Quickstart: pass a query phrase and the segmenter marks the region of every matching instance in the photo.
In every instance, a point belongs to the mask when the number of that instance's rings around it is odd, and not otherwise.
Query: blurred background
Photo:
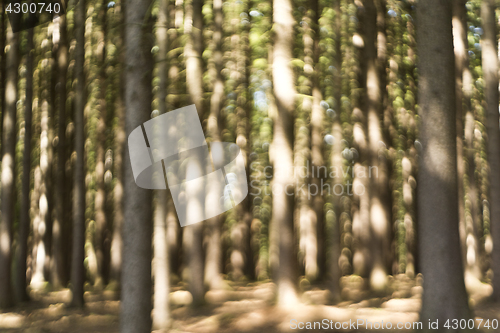
[[[0,332],[119,332],[136,331],[211,332],[277,332],[293,330],[292,318],[298,322],[363,320],[413,323],[397,331],[414,330],[422,304],[423,276],[418,215],[426,207],[417,207],[419,154],[423,150],[419,130],[416,1],[374,0],[183,0],[125,1],[72,0],[58,3],[68,14],[59,15],[47,6],[30,15],[31,1],[25,1],[27,11],[16,19],[35,19],[38,25],[13,34],[8,15],[16,13],[16,2],[3,1],[0,16],[0,79],[2,154],[0,237]],[[458,283],[448,281],[458,296],[436,302],[435,307],[463,307],[463,319],[482,320],[484,331],[497,331],[500,308],[494,301],[500,289],[492,287],[494,271],[500,267],[493,250],[495,221],[500,222],[496,207],[500,196],[499,151],[493,142],[498,125],[498,4],[492,0],[459,0],[435,4],[448,10],[454,53],[447,63],[454,67],[452,82],[456,102],[451,115],[456,126],[456,187],[456,219],[451,222],[455,231],[441,235],[444,244],[453,243],[448,255],[426,258],[458,277]],[[222,215],[193,226],[180,227],[169,191],[137,191],[131,175],[126,143],[128,133],[144,121],[189,104],[195,104],[208,142],[235,142],[243,152],[250,193],[240,205]],[[152,310],[152,324],[120,312],[120,298],[129,294],[128,304],[145,304],[146,315]],[[130,110],[137,100],[151,108]],[[439,193],[427,192],[422,195],[440,200]],[[126,329],[135,320],[140,330]],[[129,192],[143,200],[126,199]],[[353,331],[372,331],[364,326]]]

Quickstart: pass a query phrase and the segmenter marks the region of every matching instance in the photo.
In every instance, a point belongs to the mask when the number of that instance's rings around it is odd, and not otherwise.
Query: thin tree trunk
[[[212,142],[220,142],[220,126],[219,113],[223,106],[224,88],[224,83],[221,72],[223,65],[222,60],[223,23],[222,0],[213,0],[214,30],[212,40],[214,49],[213,54],[213,59],[215,67],[215,76],[213,84],[213,90],[210,103],[210,113],[208,118],[207,129],[208,135]],[[206,221],[208,237],[206,252],[204,280],[211,290],[222,288],[222,257],[221,234],[221,223],[224,216],[214,216]],[[217,202],[212,202],[213,200],[217,201],[222,190],[221,186],[216,182],[208,184],[209,192],[206,199],[205,206],[207,211],[213,207],[217,206]]]
[[[116,76],[115,81],[118,87],[114,108],[115,115],[118,120],[114,130],[115,139],[114,144],[114,157],[113,170],[116,181],[113,191],[113,204],[114,208],[112,237],[110,251],[110,281],[116,288],[120,280],[122,260],[123,241],[122,236],[122,227],[124,218],[123,213],[123,199],[124,195],[123,172],[123,165],[124,145],[126,140],[124,114],[124,98],[125,94],[124,89],[124,71],[122,66],[118,66],[120,72]],[[123,41],[125,35],[123,21],[124,23],[124,5],[123,0],[121,0],[115,9],[115,15],[120,15],[114,28],[119,30],[115,37],[115,45],[120,52],[118,57],[119,63],[124,63],[125,58],[124,53]],[[116,27],[121,25],[120,30]]]
[[[107,110],[106,97],[107,92],[106,53],[107,31],[106,32],[107,21],[106,17],[107,13],[107,0],[100,4],[100,11],[97,22],[101,26],[96,29],[97,43],[104,45],[101,47],[97,47],[98,53],[96,57],[100,68],[97,79],[100,83],[100,96],[97,97],[99,100],[98,104],[99,112],[96,129],[96,164],[95,168],[96,190],[94,201],[95,217],[95,229],[94,242],[97,269],[94,286],[101,289],[105,283],[105,273],[106,269],[105,252],[105,235],[107,226],[106,203],[106,193],[104,176],[105,174],[105,155]]]
[[[466,80],[465,79],[466,71],[468,71],[467,34],[465,0],[454,1],[453,8],[453,27],[455,58],[456,107],[457,111],[457,156],[459,215],[460,234],[462,251],[462,258],[464,262],[466,282],[472,278],[481,279],[481,272],[479,264],[478,241],[477,235],[474,229],[474,217],[472,213],[472,207],[466,207],[465,196],[466,192],[471,206],[476,199],[472,198],[475,192],[471,183],[475,182],[473,172],[469,180],[469,190],[468,192],[464,180],[466,169],[466,164],[464,160],[464,117],[466,113],[470,112],[470,96],[468,96],[466,91],[471,89],[465,87]],[[473,158],[469,160],[469,168],[473,168]],[[468,242],[467,239],[474,240]]]
[[[1,242],[0,261],[0,310],[13,305],[13,298],[11,286],[11,258],[12,236],[12,228],[14,221],[15,178],[14,174],[15,168],[16,124],[16,106],[18,95],[17,83],[18,75],[19,51],[19,34],[14,34],[10,24],[6,33],[6,43],[10,46],[9,51],[5,54],[6,60],[5,98],[3,107],[2,142],[1,194],[0,233]]]
[[[468,303],[463,277],[463,269],[460,251],[458,224],[457,173],[456,127],[453,38],[452,33],[452,2],[445,0],[440,1],[420,0],[417,8],[418,22],[417,37],[419,44],[419,75],[420,139],[422,147],[420,154],[418,189],[419,225],[419,242],[421,269],[424,277],[422,307],[420,321],[425,322],[439,320],[439,329],[444,330],[443,326],[448,319],[459,318],[467,320],[473,318]],[[428,326],[424,325],[423,331],[433,331]],[[462,330],[451,330],[457,332]]]
[[[170,324],[169,303],[169,290],[170,288],[168,251],[167,240],[167,207],[167,201],[170,199],[167,190],[156,190],[155,194],[154,230],[153,233],[153,245],[154,253],[152,269],[154,278],[154,296],[152,325],[154,329],[167,330]],[[156,37],[159,50],[156,58],[159,83],[157,96],[158,100],[158,110],[160,115],[167,112],[166,101],[168,83],[167,72],[167,53],[169,44],[168,37],[168,0],[161,0],[156,27]]]
[[[335,0],[334,4],[335,16],[335,51],[334,66],[338,69],[334,78],[334,98],[336,106],[336,114],[332,126],[332,134],[334,138],[331,155],[331,166],[336,170],[342,170],[343,166],[342,149],[342,142],[343,136],[340,116],[342,92],[341,85],[342,83],[341,70],[343,59],[342,55],[341,42],[342,23],[341,18],[341,0]],[[339,264],[339,260],[341,253],[341,218],[343,210],[341,203],[341,197],[344,193],[337,195],[335,190],[337,186],[343,186],[344,181],[342,172],[338,172],[338,177],[332,178],[332,185],[334,209],[335,218],[332,232],[331,247],[331,254],[328,260],[330,267],[329,271],[331,275],[330,291],[332,295],[332,299],[335,303],[340,300],[341,289],[340,280],[343,273]],[[321,92],[318,85],[319,76],[314,83],[313,91],[314,105],[322,100]],[[315,48],[316,56],[315,62],[318,63],[319,59],[319,36],[317,36]],[[324,206],[321,203],[321,214]],[[317,16],[319,19],[319,12]]]
[[[59,41],[57,50],[58,82],[58,93],[59,97],[57,109],[58,109],[58,121],[57,146],[56,150],[57,158],[57,162],[55,176],[55,199],[55,216],[53,224],[52,260],[51,261],[51,282],[56,289],[62,287],[67,281],[67,277],[65,273],[64,266],[63,246],[64,230],[63,225],[65,221],[66,214],[65,198],[67,197],[67,193],[65,184],[66,180],[65,173],[67,156],[66,123],[66,93],[67,75],[68,55],[66,26],[66,16],[62,15],[59,19]]]
[[[492,255],[492,266],[494,274],[493,285],[494,292],[493,297],[496,301],[500,301],[500,245],[500,204],[500,164],[499,92],[498,60],[496,35],[497,33],[497,23],[495,15],[496,2],[492,0],[487,0],[482,2],[481,7],[481,16],[483,24],[484,34],[482,41],[482,67],[484,75],[485,85],[485,95],[487,120],[486,125],[488,137],[489,186],[489,194],[490,222],[494,247]]]
[[[188,36],[186,43],[184,52],[186,59],[186,79],[187,89],[191,100],[195,105],[200,119],[203,119],[204,112],[203,103],[203,86],[202,82],[203,72],[202,54],[203,48],[203,32],[202,0],[193,0],[186,4],[185,31]],[[185,244],[186,254],[188,258],[189,273],[188,288],[193,298],[192,305],[196,307],[200,305],[204,302],[204,266],[202,242],[202,236],[203,223],[197,223],[185,227],[183,233]],[[197,202],[196,196],[192,196],[188,205],[189,206],[193,205],[204,210],[204,202]],[[187,213],[196,215],[202,212],[191,211]],[[193,167],[198,168],[201,173],[201,164]],[[195,161],[194,164],[199,164],[200,161]]]
[[[26,74],[26,83],[25,114],[24,119],[25,123],[24,130],[24,145],[21,202],[19,227],[18,236],[19,234],[16,262],[16,278],[15,283],[16,301],[21,302],[29,300],[29,297],[26,291],[26,284],[27,280],[26,275],[27,268],[28,238],[31,221],[29,213],[30,209],[30,189],[31,159],[32,124],[33,90],[33,38],[34,34],[33,29],[29,29],[27,39]]]
[[[178,52],[182,52],[181,31],[183,24],[183,18],[184,14],[183,7],[183,0],[176,0],[174,5],[171,7],[169,24],[170,28],[170,35],[168,36],[171,52],[167,53],[169,66],[168,73],[169,84],[168,91],[168,104],[174,109],[182,106],[179,96],[181,89],[179,86],[181,85],[180,74],[182,63],[179,61]],[[175,211],[167,210],[170,217],[167,221],[167,243],[169,254],[169,266],[171,274],[180,275],[181,258],[180,260],[182,247],[180,246],[181,242],[181,235],[182,231],[178,222],[175,208],[171,208]],[[173,202],[171,198],[168,203],[173,207]],[[176,52],[173,51],[175,48]]]
[[[49,189],[50,176],[49,163],[49,104],[47,100],[43,100],[41,105],[40,140],[40,169],[41,183],[39,188],[38,213],[38,219],[40,224],[38,228],[34,230],[34,235],[36,250],[36,257],[34,257],[34,265],[33,276],[31,280],[31,286],[35,289],[40,289],[44,287],[46,280],[45,267],[45,263],[49,255],[49,246],[48,237],[50,220],[49,215],[50,208],[49,203],[49,198],[50,194]],[[42,65],[41,71],[43,77],[46,77],[48,70]],[[48,92],[46,86],[42,91],[42,99],[46,97]],[[49,84],[48,80],[41,80],[45,86]]]
[[[384,95],[381,65],[385,71],[385,57],[379,60],[377,47],[384,48],[385,38],[377,37],[378,25],[378,12],[383,11],[381,1],[365,0],[365,18],[364,25],[365,41],[364,56],[366,75],[365,81],[366,97],[366,113],[368,124],[369,158],[370,163],[368,168],[370,207],[371,257],[370,288],[376,292],[383,292],[387,286],[388,262],[390,251],[390,222],[388,202],[388,177],[384,154],[385,145],[381,125],[383,93]]]
[[[77,80],[75,96],[75,113],[74,117],[75,131],[75,144],[76,158],[74,168],[73,207],[73,233],[72,256],[71,274],[72,296],[71,305],[75,307],[83,307],[84,303],[84,290],[85,272],[84,268],[85,244],[85,196],[84,167],[85,163],[84,152],[85,133],[84,132],[84,111],[86,98],[85,89],[84,59],[85,57],[85,23],[86,11],[85,0],[79,0],[75,10],[75,32],[76,38],[75,61],[75,79]]]
[[[295,120],[294,157],[295,170],[302,170],[295,173],[296,183],[299,190],[297,194],[297,203],[295,209],[295,220],[299,241],[299,265],[303,265],[299,270],[304,272],[307,279],[312,282],[318,278],[318,240],[317,217],[313,208],[313,200],[321,196],[320,188],[314,179],[323,163],[322,154],[322,111],[319,104],[313,106],[312,95],[312,86],[314,79],[314,33],[312,29],[314,10],[310,10],[303,16],[302,21],[304,22],[302,36],[304,65],[302,71],[302,82],[298,88],[303,97]],[[307,127],[308,119],[312,119]]]
[[[296,279],[294,229],[294,192],[293,157],[293,132],[295,101],[296,94],[293,74],[290,64],[292,59],[293,37],[293,30],[295,23],[292,13],[292,2],[288,0],[273,0],[273,18],[275,34],[273,56],[273,80],[274,94],[277,107],[277,117],[274,122],[273,157],[274,165],[273,186],[280,189],[273,194],[272,215],[273,223],[279,224],[279,262],[278,281],[278,305],[282,307],[288,307],[297,302]]]

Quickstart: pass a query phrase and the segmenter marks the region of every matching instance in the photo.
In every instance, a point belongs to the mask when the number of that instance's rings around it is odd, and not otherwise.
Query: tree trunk
[[[341,42],[342,23],[341,18],[341,0],[335,0],[334,5],[334,9],[336,13],[334,22],[336,31],[335,42],[335,52],[334,65],[337,69],[334,79],[334,99],[336,106],[336,113],[332,126],[332,134],[334,138],[331,155],[331,166],[336,170],[342,170],[343,166],[342,149],[342,141],[343,137],[341,119],[340,119],[342,91],[341,87],[342,81],[341,70],[343,59],[342,55]],[[339,264],[339,260],[341,253],[341,217],[343,212],[343,208],[341,204],[341,198],[344,193],[337,195],[335,191],[337,185],[343,187],[344,181],[342,172],[338,172],[338,177],[332,178],[332,185],[334,210],[335,218],[332,232],[331,247],[331,254],[328,260],[329,266],[329,271],[331,275],[330,290],[332,295],[332,299],[335,303],[340,300],[341,290],[340,279],[342,275],[342,271]],[[320,102],[322,98],[319,86],[319,76],[314,83],[313,91],[314,105]],[[315,62],[318,63],[319,59],[319,35],[317,35],[315,48],[316,56]],[[321,204],[321,214],[323,209],[323,204]],[[317,16],[319,19],[319,12]]]
[[[24,144],[23,165],[20,214],[18,237],[18,248],[16,256],[16,276],[15,283],[16,301],[21,302],[28,301],[29,297],[26,291],[26,284],[27,280],[26,275],[27,267],[28,239],[31,221],[29,213],[30,209],[30,193],[31,155],[32,123],[33,89],[33,51],[34,47],[33,42],[33,29],[29,29],[27,39],[26,74],[26,79],[24,129]]]
[[[51,268],[51,284],[57,289],[63,286],[67,281],[67,277],[64,269],[63,240],[65,237],[63,224],[66,224],[65,218],[67,214],[67,210],[65,202],[67,196],[65,171],[66,167],[67,153],[66,126],[66,92],[68,56],[66,25],[66,14],[59,17],[59,38],[57,59],[58,75],[57,82],[59,99],[57,108],[58,110],[58,121],[57,146],[56,150],[57,158],[57,162],[55,176],[55,191],[54,195],[55,211],[55,216],[53,224],[53,234]]]
[[[296,286],[297,280],[294,232],[294,207],[293,136],[295,100],[296,93],[293,74],[290,64],[292,59],[294,20],[292,13],[292,2],[288,0],[273,0],[273,18],[275,34],[273,56],[273,79],[274,95],[277,107],[277,116],[274,121],[273,156],[274,166],[273,187],[280,190],[273,193],[272,204],[272,222],[279,225],[279,262],[278,281],[278,305],[282,307],[293,306],[297,301],[297,295]]]
[[[84,72],[85,50],[85,23],[86,11],[85,0],[79,0],[75,9],[75,33],[76,37],[75,60],[75,77],[77,81],[75,95],[75,113],[74,117],[75,131],[75,144],[76,158],[74,168],[73,207],[73,233],[72,256],[71,274],[72,296],[71,306],[82,308],[84,304],[84,286],[85,276],[84,263],[85,251],[84,247],[85,239],[85,194],[84,167],[85,163],[84,152],[85,133],[84,132],[84,111],[86,98],[85,89],[85,76]]]
[[[100,96],[96,96],[99,100],[98,104],[99,112],[96,129],[96,164],[95,168],[96,190],[94,201],[95,217],[95,228],[94,243],[97,267],[97,274],[93,285],[98,288],[102,288],[106,282],[106,249],[105,240],[107,227],[106,200],[105,175],[105,162],[106,156],[105,152],[107,123],[106,125],[107,115],[107,106],[106,102],[107,86],[107,76],[106,72],[107,68],[106,60],[107,26],[107,10],[108,0],[103,0],[100,5],[100,11],[98,15],[97,27],[96,32],[98,45],[102,43],[103,47],[97,47],[98,53],[96,55],[98,65],[100,69],[98,75],[97,79],[100,85]]]
[[[120,280],[122,260],[123,241],[122,236],[122,227],[124,218],[123,213],[123,199],[124,195],[123,172],[124,145],[126,140],[124,115],[125,77],[123,68],[120,64],[118,72],[115,78],[115,82],[117,82],[117,95],[114,107],[115,116],[118,120],[114,130],[115,139],[114,144],[113,172],[115,176],[116,182],[113,191],[113,204],[114,208],[113,227],[110,251],[110,283],[113,283],[116,288]],[[123,0],[120,0],[119,5],[116,6],[114,14],[119,16],[113,28],[118,30],[118,33],[113,34],[114,39],[114,43],[119,51],[118,61],[122,65],[125,61],[123,42],[125,33],[123,24],[125,7]],[[121,25],[120,29],[116,28]]]
[[[192,0],[186,4],[185,31],[188,36],[184,51],[186,59],[186,79],[187,89],[191,100],[195,105],[200,119],[203,119],[204,112],[203,103],[203,81],[202,83],[203,71],[202,55],[203,49],[203,32],[202,0]],[[196,307],[200,305],[204,302],[204,266],[202,242],[202,236],[203,223],[198,223],[186,226],[184,229],[185,252],[188,258],[189,275],[188,282],[188,289],[193,297],[193,301],[192,305]],[[204,202],[198,202],[196,196],[191,196],[188,206],[192,205],[204,210]],[[202,212],[190,211],[189,214],[197,214]],[[201,164],[195,167],[201,172]],[[194,161],[194,164],[199,164],[200,161]]]
[[[466,112],[470,112],[470,102],[467,101],[471,98],[467,94],[465,75],[468,70],[467,37],[467,27],[465,1],[461,0],[453,2],[453,27],[455,58],[456,110],[457,108],[457,159],[458,183],[459,218],[462,258],[464,262],[466,283],[472,278],[479,280],[482,274],[480,269],[478,247],[479,241],[474,226],[474,216],[472,211],[476,210],[471,207],[466,207],[465,195],[467,195],[471,206],[478,200],[473,199],[475,190],[471,188],[471,182],[475,182],[473,174],[469,179],[469,188],[468,192],[464,180],[466,169],[466,164],[464,160],[464,117]],[[469,168],[472,168],[473,163],[473,159],[469,159]],[[472,239],[472,241],[467,242],[467,239]]]
[[[155,207],[154,220],[153,243],[154,254],[152,267],[154,279],[154,286],[153,329],[168,330],[170,320],[169,309],[169,290],[170,288],[168,251],[167,240],[167,201],[170,199],[167,190],[157,190],[155,193]],[[168,30],[168,0],[161,0],[156,27],[156,37],[159,50],[156,58],[159,83],[157,96],[158,100],[158,110],[160,115],[167,113],[166,99],[168,83],[167,76],[167,55],[169,43],[167,34]],[[166,186],[168,187],[167,180],[165,179]]]
[[[127,148],[124,160],[124,184],[125,196],[124,200],[123,255],[121,295],[122,299],[120,318],[120,329],[122,333],[149,333],[152,327],[151,314],[151,291],[152,287],[151,272],[152,191],[140,188],[135,184],[130,162],[130,155]],[[127,135],[150,118],[152,95],[151,85],[153,60],[151,54],[152,29],[150,15],[151,1],[135,0],[126,1],[125,27],[125,40],[126,44],[125,63],[125,118]]]
[[[154,252],[153,265],[152,269],[154,278],[154,293],[153,324],[153,329],[163,330],[167,330],[170,324],[169,303],[169,292],[170,288],[168,250],[166,234],[167,208],[167,199],[168,201],[167,190],[156,190],[154,222],[153,243]]]
[[[3,102],[2,146],[1,195],[0,232],[1,241],[0,262],[0,310],[13,305],[13,298],[11,286],[11,261],[12,231],[15,215],[14,209],[15,191],[14,175],[15,169],[16,125],[16,105],[18,97],[17,81],[18,77],[19,49],[19,34],[14,34],[11,27],[15,23],[11,22],[6,33],[6,43],[10,46],[9,51],[5,54],[6,60],[5,98]]]
[[[489,196],[490,222],[494,247],[492,255],[492,266],[494,274],[493,285],[494,292],[493,297],[496,301],[500,301],[500,204],[500,163],[499,93],[497,41],[496,37],[497,31],[497,23],[495,15],[496,2],[493,0],[487,0],[482,2],[481,7],[481,16],[483,24],[484,34],[482,41],[482,68],[484,73],[486,110],[487,117],[486,126],[488,137],[489,186]]]
[[[419,77],[420,137],[422,148],[420,154],[418,193],[419,241],[421,268],[424,278],[424,289],[420,322],[425,322],[439,320],[439,329],[444,330],[443,326],[448,319],[460,318],[466,320],[473,318],[470,311],[463,278],[463,268],[460,253],[458,226],[456,124],[453,39],[451,22],[452,6],[451,1],[420,0],[417,10],[418,19],[417,39],[419,43]],[[424,331],[433,331],[424,324]]]
[[[381,125],[384,88],[382,76],[385,69],[385,56],[380,59],[377,48],[384,48],[385,38],[380,38],[377,34],[378,26],[384,22],[378,22],[378,12],[385,12],[380,0],[365,0],[365,9],[364,31],[365,37],[364,57],[366,99],[366,114],[368,125],[369,164],[368,169],[370,210],[371,258],[370,286],[371,290],[380,293],[386,290],[390,251],[390,233],[391,227],[389,211],[387,166],[385,160],[385,145]]]
[[[214,30],[212,38],[213,48],[213,58],[215,70],[214,76],[213,89],[210,104],[210,112],[207,125],[207,133],[212,142],[221,142],[219,122],[220,124],[219,113],[223,106],[224,90],[224,83],[221,72],[223,65],[222,61],[223,21],[222,0],[214,0],[213,4],[214,26]],[[211,218],[206,221],[208,237],[206,252],[204,282],[212,290],[222,288],[222,257],[221,234],[221,225],[224,215],[220,215]],[[209,184],[209,192],[207,196],[205,206],[207,211],[218,204],[210,201],[219,199],[218,193],[221,193],[220,184],[214,182]]]

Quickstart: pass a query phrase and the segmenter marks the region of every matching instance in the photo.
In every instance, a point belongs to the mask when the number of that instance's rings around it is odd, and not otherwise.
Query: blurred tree
[[[85,272],[84,268],[85,250],[85,192],[84,165],[85,161],[84,156],[84,145],[85,141],[84,124],[84,112],[86,97],[86,92],[84,68],[85,54],[85,36],[86,0],[79,0],[75,8],[75,31],[76,41],[74,75],[76,80],[74,117],[75,131],[75,145],[76,157],[74,169],[73,202],[73,234],[72,253],[71,276],[72,296],[71,305],[80,308],[84,306],[84,292]]]
[[[51,268],[51,282],[56,289],[62,287],[67,281],[64,258],[64,241],[66,228],[64,227],[67,223],[66,219],[68,210],[65,204],[68,196],[66,184],[66,164],[68,152],[68,145],[66,135],[67,107],[66,109],[67,93],[67,71],[68,61],[67,30],[67,20],[66,15],[62,15],[59,19],[57,27],[59,35],[59,40],[57,44],[57,70],[58,74],[57,83],[58,102],[56,107],[58,115],[58,127],[57,138],[56,157],[54,195],[54,205],[55,211],[53,225],[53,234]]]
[[[337,70],[334,74],[334,96],[335,108],[331,110],[335,112],[331,129],[334,140],[331,155],[330,165],[336,170],[343,170],[344,162],[342,155],[343,148],[342,146],[343,134],[341,118],[342,90],[342,79],[341,70],[343,61],[342,46],[342,8],[341,4],[342,0],[336,0],[333,5],[335,12],[334,22],[335,32],[335,37],[334,41],[335,45],[334,66]],[[343,213],[342,200],[344,193],[337,195],[336,189],[340,188],[344,183],[343,173],[339,172],[337,177],[332,178],[333,199],[333,209],[334,219],[331,237],[331,258],[329,258],[331,278],[330,290],[332,294],[332,298],[334,302],[340,301],[341,291],[340,279],[342,275],[342,271],[339,262],[341,251],[341,217],[346,215]],[[322,99],[321,92],[317,86],[321,74],[319,71],[319,64],[316,65],[317,76],[313,82],[313,93],[314,103],[313,108]],[[315,56],[315,61],[318,62],[320,55],[319,43],[319,30],[316,35]],[[317,207],[316,214],[319,214]],[[317,205],[321,204],[318,201]]]
[[[367,122],[369,161],[368,171],[369,185],[368,190],[370,198],[370,249],[371,254],[370,275],[370,287],[374,292],[383,293],[387,285],[387,277],[390,265],[390,204],[387,167],[385,153],[386,145],[384,141],[381,123],[383,112],[383,100],[386,92],[385,85],[386,38],[385,33],[385,5],[383,1],[368,0],[363,3],[365,8],[364,29],[364,65],[365,75],[364,79],[366,94],[365,110]]]
[[[115,12],[112,30],[110,37],[117,50],[114,57],[115,67],[118,69],[113,79],[113,84],[116,90],[116,96],[114,102],[114,124],[113,132],[115,137],[114,141],[113,164],[113,172],[115,179],[113,191],[113,231],[111,239],[110,252],[110,282],[115,285],[120,281],[122,258],[123,245],[122,234],[122,227],[124,218],[123,211],[124,184],[123,173],[123,158],[126,139],[124,109],[125,82],[124,78],[125,74],[122,65],[125,61],[125,51],[123,43],[123,39],[125,35],[124,20],[124,14],[125,6],[123,0],[120,0],[115,6]]]
[[[494,0],[486,0],[481,3],[481,16],[484,32],[484,36],[482,39],[482,64],[485,86],[486,118],[486,127],[488,139],[489,185],[489,196],[490,222],[492,233],[493,243],[498,245],[493,249],[492,258],[492,266],[494,274],[493,285],[494,292],[493,297],[496,301],[500,301],[500,246],[500,215],[500,190],[500,145],[499,110],[499,87],[497,41],[497,22],[495,13],[496,3]]]
[[[18,96],[18,88],[19,42],[20,35],[13,32],[10,24],[6,30],[6,43],[9,47],[5,54],[6,74],[5,80],[3,106],[2,140],[1,144],[2,158],[1,179],[0,234],[2,246],[0,253],[0,310],[13,305],[14,301],[11,286],[11,265],[12,229],[15,217],[14,213],[15,197],[14,171],[15,163],[14,159],[16,142],[16,107]],[[17,19],[13,15],[12,19]]]
[[[94,283],[98,288],[102,288],[106,282],[106,278],[108,269],[106,242],[106,237],[108,226],[107,216],[106,212],[107,208],[105,180],[105,170],[107,121],[107,100],[108,88],[107,70],[108,66],[107,57],[107,45],[108,33],[107,28],[108,24],[107,20],[108,0],[104,0],[94,6],[97,13],[95,28],[94,27],[96,48],[95,54],[97,69],[96,78],[98,85],[97,107],[96,141],[95,162],[95,169],[96,189],[94,201],[95,230],[94,243],[97,267],[97,276]]]
[[[202,58],[203,48],[203,29],[202,0],[190,0],[186,5],[186,13],[184,31],[187,35],[187,39],[184,49],[184,53],[186,60],[186,84],[190,99],[195,105],[200,119],[204,119],[203,94],[203,62]],[[188,278],[188,288],[193,298],[193,306],[200,306],[204,301],[204,266],[202,242],[202,236],[203,224],[198,223],[184,228],[183,232],[185,253],[186,253],[189,273]],[[196,202],[197,198],[193,195],[190,199],[196,207],[202,207],[199,209],[204,209],[204,203]],[[199,165],[192,166],[201,172],[201,167],[198,160],[192,162]],[[201,212],[190,211],[189,214],[198,214]]]
[[[152,269],[154,280],[154,297],[152,323],[154,329],[167,330],[170,324],[169,303],[170,281],[170,276],[167,240],[167,209],[172,207],[167,207],[167,201],[171,200],[168,189],[166,190],[157,190],[154,194],[154,209],[153,250],[154,248]],[[168,0],[159,1],[158,15],[156,23],[156,38],[158,47],[158,51],[156,55],[156,67],[159,80],[157,93],[158,105],[158,114],[161,115],[167,112],[166,101],[168,82],[168,65],[167,52],[169,47],[168,34]],[[160,179],[166,176],[166,172],[164,175],[159,175]],[[166,178],[164,183],[168,186]]]
[[[213,77],[213,91],[210,102],[210,109],[207,124],[207,135],[212,142],[220,142],[220,110],[222,109],[224,100],[224,84],[222,75],[223,59],[223,52],[222,47],[224,34],[223,33],[223,22],[224,20],[222,6],[223,0],[213,0],[213,9],[214,23],[212,39],[212,58],[214,62]],[[208,240],[206,248],[206,253],[204,283],[212,290],[222,288],[222,255],[221,232],[223,216],[216,216],[206,220],[206,231],[208,235]],[[219,194],[223,191],[217,182],[209,183],[209,193],[205,202],[206,212],[219,204]]]
[[[26,61],[26,78],[24,120],[24,150],[23,157],[21,201],[18,237],[18,247],[16,255],[15,287],[16,299],[17,302],[22,302],[30,300],[26,290],[27,284],[26,272],[27,268],[28,240],[30,229],[30,194],[31,184],[30,180],[31,168],[31,162],[32,120],[33,94],[33,75],[34,33],[33,28],[28,30],[27,40]]]
[[[293,132],[295,101],[296,90],[295,90],[293,74],[290,64],[292,57],[294,30],[295,21],[292,14],[292,0],[273,0],[273,19],[275,35],[273,53],[273,87],[277,110],[276,118],[274,120],[274,134],[272,146],[273,176],[273,188],[280,189],[273,191],[272,204],[272,222],[278,226],[277,241],[279,245],[279,269],[277,273],[278,293],[278,305],[284,307],[293,306],[297,301],[297,293],[296,288],[297,278],[294,233],[294,195]]]
[[[467,87],[470,83],[470,74],[469,70],[466,11],[465,1],[460,1],[455,1],[453,5],[453,27],[455,58],[456,110],[457,108],[457,160],[458,180],[459,220],[462,251],[462,259],[464,263],[466,282],[470,279],[474,278],[477,280],[481,279],[481,275],[479,263],[478,239],[474,224],[474,216],[473,211],[477,209],[474,203],[478,201],[471,198],[476,193],[474,172],[470,173],[470,169],[473,168],[474,157],[469,154],[473,151],[470,132],[473,125],[473,117],[470,113],[470,94]],[[469,184],[465,184],[465,176],[467,170],[469,177]],[[466,196],[469,200],[469,206],[466,202]],[[467,156],[463,156],[465,151],[467,151]],[[464,136],[465,140],[466,145],[464,145]]]

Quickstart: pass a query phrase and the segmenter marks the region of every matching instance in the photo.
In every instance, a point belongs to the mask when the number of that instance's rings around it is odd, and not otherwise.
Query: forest
[[[500,190],[499,45],[500,1],[491,0],[1,0],[0,19],[0,332],[110,332],[133,333],[166,332],[373,332],[383,330],[401,332],[498,332],[500,323]],[[203,135],[199,145],[210,147],[214,165],[217,144],[224,143],[237,157],[248,193],[238,196],[228,179],[235,176],[221,169],[223,188],[205,182],[195,193],[188,180],[207,173],[195,157],[192,164],[157,157],[169,149],[190,152],[190,138]],[[135,166],[149,162],[157,164],[163,188],[141,186]],[[148,140],[148,129],[162,121],[159,134],[181,133],[174,141]],[[181,125],[166,121],[182,110],[192,110]],[[144,142],[144,161],[133,149],[136,132]],[[176,167],[187,175],[185,180],[171,175]]]

